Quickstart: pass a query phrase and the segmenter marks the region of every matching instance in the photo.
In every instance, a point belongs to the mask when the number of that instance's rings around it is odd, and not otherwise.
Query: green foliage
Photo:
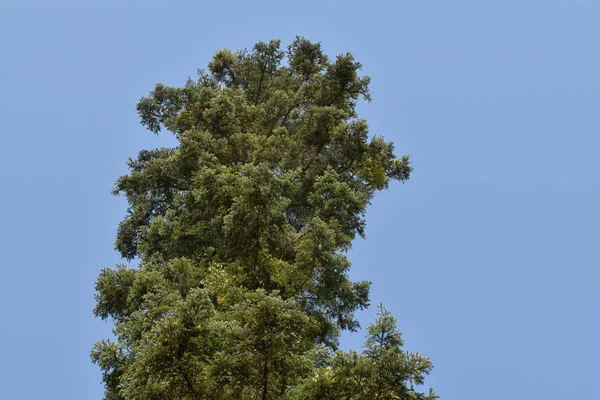
[[[356,400],[397,399],[434,400],[439,398],[431,388],[428,395],[416,391],[413,385],[423,385],[424,377],[429,374],[433,367],[429,359],[417,353],[413,353],[402,350],[403,342],[401,334],[396,327],[396,319],[380,304],[379,317],[374,324],[370,325],[367,330],[368,334],[362,353],[337,351],[334,355],[325,362],[325,366],[316,370],[313,379],[308,379],[296,388],[292,393],[291,400],[318,400],[339,399]]]
[[[368,77],[359,76],[360,66],[349,53],[330,61],[319,45],[299,37],[283,51],[278,40],[256,44],[251,51],[220,50],[195,82],[189,79],[184,87],[168,87],[158,83],[149,96],[141,99],[137,107],[142,122],[151,132],[172,131],[179,144],[175,147],[141,151],[136,159],[129,159],[129,173],[118,179],[113,193],[125,195],[130,207],[117,232],[116,248],[127,260],[139,259],[139,268],[102,269],[97,281],[95,316],[114,321],[116,342],[102,341],[93,346],[92,359],[102,368],[107,400],[120,399],[433,399],[411,389],[432,369],[431,363],[422,356],[401,351],[402,342],[393,318],[382,307],[380,317],[370,329],[363,353],[336,351],[340,330],[359,328],[353,312],[368,306],[369,282],[352,282],[348,277],[350,263],[345,255],[356,235],[364,236],[365,210],[376,191],[387,188],[391,180],[407,181],[411,171],[408,156],[395,157],[393,144],[377,136],[369,138],[368,124],[356,115],[356,104],[361,98],[369,100]]]

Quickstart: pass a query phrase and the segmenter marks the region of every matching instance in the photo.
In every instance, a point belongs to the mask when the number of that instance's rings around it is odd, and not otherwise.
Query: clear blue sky
[[[543,0],[247,1],[55,1],[0,0],[0,186],[2,274],[0,278],[0,399],[101,399],[100,371],[88,361],[92,342],[110,335],[110,325],[93,318],[93,283],[100,268],[120,261],[113,249],[114,231],[125,211],[125,201],[109,194],[114,180],[126,171],[125,160],[141,149],[169,143],[168,134],[157,138],[139,126],[134,104],[159,81],[180,86],[220,48],[247,48],[257,41],[280,37],[287,44],[298,34],[322,43],[329,55],[351,51],[372,77],[373,102],[360,108],[375,132],[395,141],[399,152],[411,155],[416,170],[411,180],[378,196],[368,212],[367,241],[357,241],[351,255],[356,279],[372,279],[372,304],[383,301],[398,319],[409,349],[429,355],[437,366],[428,381],[446,400],[565,399],[600,399],[596,386],[600,375],[599,267],[600,193],[600,2],[593,0]],[[344,347],[359,345],[362,335],[345,335]],[[359,315],[365,326],[375,313],[372,309]]]

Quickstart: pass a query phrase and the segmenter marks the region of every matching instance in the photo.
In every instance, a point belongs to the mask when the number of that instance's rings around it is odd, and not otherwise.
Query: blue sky
[[[0,5],[0,111],[2,118],[0,153],[1,262],[0,399],[101,399],[100,371],[88,361],[92,343],[111,334],[109,325],[93,318],[93,283],[100,268],[120,261],[113,249],[114,231],[125,211],[125,201],[109,194],[114,180],[126,171],[125,160],[139,150],[171,143],[168,134],[157,138],[139,126],[134,104],[158,82],[180,86],[220,48],[240,49],[276,37],[288,44],[296,34],[321,42],[330,55],[351,51],[372,77],[373,101],[360,107],[374,134],[383,134],[412,158],[415,170],[411,180],[377,196],[368,213],[367,241],[357,240],[351,254],[354,278],[372,280],[372,304],[382,301],[396,316],[409,349],[430,355],[436,367],[428,382],[446,399],[597,399],[595,387],[600,373],[599,269],[600,185],[599,169],[600,129],[600,2],[590,0],[414,1],[230,1],[225,3],[186,1],[56,1],[1,0]],[[361,344],[362,334],[344,335],[344,348]],[[371,321],[375,307],[359,315],[364,326]]]

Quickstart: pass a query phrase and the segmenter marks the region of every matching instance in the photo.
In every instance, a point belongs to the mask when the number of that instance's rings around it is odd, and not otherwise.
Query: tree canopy
[[[367,123],[356,114],[358,100],[370,100],[368,77],[360,75],[361,65],[348,53],[330,60],[318,44],[299,37],[284,49],[278,40],[257,43],[252,50],[217,52],[206,70],[180,88],[159,84],[136,105],[142,124],[155,133],[170,131],[177,140],[177,147],[144,150],[128,161],[129,173],[119,178],[113,192],[127,197],[129,208],[117,231],[116,248],[126,260],[138,259],[137,269],[123,264],[102,270],[96,282],[96,316],[114,321],[115,340],[98,341],[92,351],[92,359],[102,368],[107,400],[242,399],[436,399],[436,393],[422,394],[415,389],[433,367],[428,358],[402,349],[403,343],[394,318],[382,305],[376,322],[368,328],[363,352],[338,350],[339,331],[359,329],[354,312],[369,306],[369,282],[352,282],[348,276],[350,263],[345,254],[355,237],[364,235],[366,208],[376,192],[387,188],[392,180],[407,181],[412,170],[408,156],[396,157],[393,144],[369,133]]]

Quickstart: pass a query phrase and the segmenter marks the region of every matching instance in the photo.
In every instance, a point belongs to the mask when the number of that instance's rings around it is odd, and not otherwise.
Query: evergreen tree
[[[283,50],[278,40],[257,43],[251,51],[219,50],[204,72],[181,88],[159,85],[136,106],[143,125],[153,132],[170,131],[178,141],[177,147],[141,151],[136,159],[128,160],[130,172],[118,179],[113,193],[126,195],[130,207],[117,231],[116,248],[126,260],[139,259],[138,268],[103,268],[96,282],[96,316],[113,321],[116,341],[99,341],[92,350],[92,360],[102,368],[107,400],[198,399],[436,399],[434,392],[426,397],[413,390],[412,383],[420,384],[432,366],[425,357],[400,350],[402,342],[393,317],[382,307],[378,321],[371,327],[363,353],[337,351],[339,331],[359,328],[353,312],[368,306],[369,282],[352,282],[348,277],[350,263],[345,255],[356,235],[364,235],[364,213],[375,192],[387,188],[391,180],[407,181],[411,171],[408,156],[395,157],[393,144],[378,136],[369,137],[367,123],[355,113],[358,100],[369,99],[369,77],[359,76],[360,64],[348,53],[330,61],[319,45],[299,37]]]

